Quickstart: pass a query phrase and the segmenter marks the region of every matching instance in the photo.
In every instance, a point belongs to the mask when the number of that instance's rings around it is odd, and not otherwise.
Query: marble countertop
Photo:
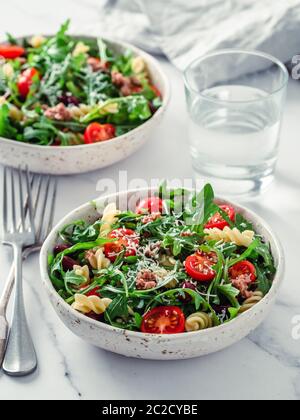
[[[37,255],[29,259],[24,268],[25,292],[28,319],[39,359],[39,369],[31,376],[24,378],[9,378],[0,371],[0,399],[220,399],[300,399],[300,340],[292,336],[293,318],[300,313],[299,245],[300,225],[298,221],[300,213],[299,118],[300,82],[290,81],[282,131],[281,147],[276,180],[272,187],[258,200],[246,204],[269,222],[277,233],[283,244],[286,256],[286,276],[277,303],[264,323],[248,337],[235,345],[219,353],[192,360],[162,362],[127,359],[93,347],[83,342],[66,329],[51,308],[40,280]],[[56,221],[72,209],[98,195],[97,186],[98,181],[107,178],[117,181],[121,170],[127,170],[129,180],[141,176],[147,180],[153,178],[180,179],[193,177],[186,142],[186,117],[183,86],[180,74],[169,64],[161,58],[161,63],[168,75],[173,90],[172,101],[163,123],[143,149],[124,161],[109,168],[80,176],[60,177]],[[52,32],[66,17],[71,17],[75,27],[96,28],[98,0],[53,0],[46,6],[37,0],[11,0],[1,5],[0,22],[0,35],[7,31],[20,35],[35,32]],[[9,270],[11,255],[9,249],[1,247],[0,258],[1,274],[0,291]]]

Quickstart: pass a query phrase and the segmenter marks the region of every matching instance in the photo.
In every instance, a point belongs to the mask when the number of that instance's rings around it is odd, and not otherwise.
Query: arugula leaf
[[[80,285],[86,282],[86,278],[82,275],[77,275],[73,270],[65,273],[64,278],[64,283],[66,291],[71,295],[75,294],[74,293],[74,291],[71,287],[70,289],[69,285],[81,286]]]
[[[107,308],[105,312],[105,317],[110,321],[114,321],[117,317],[128,316],[128,298],[124,295],[119,295],[115,297]]]
[[[267,269],[261,269],[258,264],[255,264],[257,280],[256,279],[258,288],[265,296],[268,293],[272,285],[272,280],[269,278],[271,277],[270,275],[275,273],[273,271],[272,273]]]
[[[230,316],[226,321],[227,322],[231,321],[232,320],[238,316],[240,308],[238,307],[231,307],[227,309],[229,310],[228,311]]]
[[[228,300],[234,308],[240,308],[240,305],[237,299],[236,298],[240,293],[240,291],[232,286],[231,284],[227,284],[225,285],[220,285],[216,288],[219,293],[228,299]]]
[[[78,243],[83,242],[95,241],[99,236],[100,228],[103,223],[99,220],[92,224],[90,224],[83,220],[78,220],[63,227],[59,234],[62,239],[66,242],[74,244]]]
[[[143,319],[141,315],[137,312],[135,312],[134,315],[135,323],[137,328],[140,329],[142,322]]]
[[[178,288],[174,289],[171,289],[167,291],[161,293],[155,296],[149,303],[147,307],[147,308],[151,307],[154,303],[164,303],[164,298],[169,298],[171,302],[177,301],[180,295],[184,297],[186,293],[190,295],[192,298],[196,310],[200,309],[201,306],[202,310],[206,310],[210,307],[209,306],[205,299],[196,291],[188,288]]]
[[[41,121],[35,123],[31,126],[27,126],[24,130],[23,137],[25,141],[31,141],[41,145],[48,145],[54,142],[55,139],[58,135],[58,131],[55,127],[51,121],[41,117]]]
[[[219,208],[214,202],[214,192],[210,184],[206,184],[202,190],[191,198],[187,204],[184,214],[184,221],[189,225],[191,225],[191,229],[196,231],[200,233],[203,231],[203,226],[211,216],[219,210]]]
[[[265,266],[268,267],[274,268],[274,265],[272,255],[269,246],[260,242],[260,244],[255,248],[255,252],[260,256],[262,257]]]
[[[253,250],[255,250],[258,246],[260,244],[260,240],[259,239],[255,239],[245,251],[239,256],[230,260],[228,266],[228,268],[234,265],[239,262],[244,260],[252,254]]]
[[[131,50],[127,50],[124,54],[120,55],[114,60],[113,69],[118,71],[125,75],[125,76],[129,76],[133,74],[131,65],[133,57],[133,54]]]
[[[0,106],[0,136],[5,137],[11,138],[15,138],[17,135],[17,129],[12,126],[10,121],[9,114],[9,107],[7,104],[3,104],[1,105]]]
[[[146,120],[151,117],[151,113],[148,102],[143,96],[139,95],[129,96],[117,98],[112,98],[105,101],[99,105],[98,104],[86,115],[81,119],[81,122],[88,123],[94,120],[100,119],[106,117],[109,123],[120,124],[124,124],[130,122],[135,122],[142,121]]]
[[[242,214],[238,213],[237,213],[235,217],[235,222],[234,224],[237,229],[242,232],[246,230],[254,230],[253,224],[245,218],[244,217]]]

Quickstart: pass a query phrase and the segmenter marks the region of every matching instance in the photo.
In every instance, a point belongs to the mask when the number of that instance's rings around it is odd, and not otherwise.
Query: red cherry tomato
[[[162,96],[161,92],[160,91],[156,86],[152,85],[150,85],[150,89],[153,91],[156,96],[161,98]]]
[[[96,287],[92,289],[88,292],[87,291],[86,296],[99,296],[100,287],[98,286],[96,286]]]
[[[1,56],[8,59],[14,59],[23,55],[24,55],[25,51],[25,49],[17,45],[0,45],[0,56]]]
[[[219,212],[216,213],[216,214],[211,217],[208,221],[205,226],[205,228],[209,229],[216,228],[223,230],[226,226],[230,226],[226,220],[225,221]],[[230,220],[233,221],[235,220],[235,212],[234,208],[228,205],[220,205],[219,207],[225,212],[226,212]]]
[[[132,92],[133,93],[137,93],[137,94],[142,92],[143,91],[143,87],[139,86],[135,86],[131,88]]]
[[[110,63],[107,61],[101,60],[100,58],[96,57],[89,57],[87,61],[90,66],[92,67],[93,71],[106,70],[108,70],[110,66]]]
[[[108,140],[114,138],[116,134],[115,126],[111,124],[102,124],[95,122],[90,124],[89,124],[85,130],[84,135],[84,141],[86,144],[90,144],[94,143]]]
[[[244,278],[247,279],[245,280],[250,279],[251,283],[256,281],[256,270],[254,265],[250,262],[246,260],[239,262],[229,268],[229,275],[231,279],[235,279],[239,278],[240,279]]]
[[[188,257],[185,261],[185,269],[188,275],[194,279],[198,281],[209,281],[213,280],[216,274],[215,270],[211,267],[217,262],[217,256],[214,252],[206,253],[201,251],[197,253]]]
[[[26,98],[30,90],[30,88],[33,82],[33,78],[36,76],[39,76],[39,71],[34,68],[28,68],[20,74],[17,85],[18,87],[19,93],[21,97]]]
[[[136,255],[136,248],[139,243],[139,239],[136,233],[130,229],[120,228],[112,231],[108,236],[109,239],[118,239],[117,241],[113,242],[106,243],[104,246],[104,252],[106,257],[111,261],[115,261],[118,255],[122,252],[124,248],[126,248],[125,257],[134,256]]]
[[[141,326],[141,331],[145,333],[160,334],[169,334],[180,333],[184,332],[185,328],[185,317],[182,311],[179,307],[173,306],[160,306],[154,308],[144,315]]]
[[[141,200],[140,201],[136,208],[136,212],[137,214],[156,213],[162,213],[163,209],[163,200],[158,197],[154,196],[152,196]]]

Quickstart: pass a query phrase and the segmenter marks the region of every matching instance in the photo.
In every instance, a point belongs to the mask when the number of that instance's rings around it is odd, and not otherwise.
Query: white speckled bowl
[[[121,52],[128,49],[132,50],[135,55],[143,57],[147,65],[153,83],[161,91],[163,99],[163,104],[151,118],[141,125],[128,133],[107,141],[88,145],[64,146],[52,147],[54,146],[42,146],[24,143],[0,137],[0,163],[14,167],[21,165],[27,165],[32,172],[45,173],[59,175],[82,173],[106,167],[115,163],[131,155],[143,145],[149,137],[151,133],[160,122],[166,110],[170,97],[170,85],[168,80],[157,60],[148,54],[133,45],[108,39],[105,39],[109,46],[117,52]],[[90,37],[83,36],[79,37],[77,36],[73,38],[88,39]]]
[[[191,358],[215,352],[223,349],[242,339],[258,326],[268,314],[276,298],[284,273],[284,257],[280,244],[270,229],[263,220],[251,211],[243,207],[227,201],[225,202],[233,205],[236,210],[252,221],[256,229],[270,244],[277,268],[277,272],[271,289],[261,302],[229,323],[209,329],[195,332],[167,335],[156,335],[133,332],[112,327],[101,322],[93,320],[77,312],[62,299],[55,290],[48,275],[47,258],[48,253],[52,253],[53,248],[57,241],[59,230],[66,224],[82,218],[88,221],[94,221],[100,216],[90,202],[71,212],[54,228],[44,243],[40,256],[40,264],[42,279],[51,302],[56,312],[65,325],[74,333],[86,341],[101,348],[130,357],[162,360]],[[139,198],[147,195],[148,190],[135,190],[137,191],[123,192],[101,198],[96,201],[101,204],[108,200],[116,202],[120,209],[124,209],[124,203],[128,200],[132,203],[136,203]],[[218,203],[223,203],[225,200],[218,199]]]

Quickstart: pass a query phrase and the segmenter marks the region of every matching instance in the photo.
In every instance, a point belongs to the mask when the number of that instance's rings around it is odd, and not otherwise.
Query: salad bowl
[[[78,144],[71,146],[67,146],[39,145],[0,137],[0,163],[8,166],[17,167],[21,165],[27,165],[31,172],[44,173],[56,175],[63,175],[81,173],[87,172],[106,167],[128,157],[140,148],[147,140],[153,131],[161,121],[169,103],[170,95],[170,86],[167,78],[157,60],[150,55],[138,48],[130,44],[110,39],[102,38],[106,45],[113,51],[121,55],[130,49],[134,57],[141,57],[145,62],[151,81],[161,94],[162,98],[162,104],[152,116],[140,125],[130,131],[108,140],[90,144]],[[72,36],[73,39],[81,42],[88,41],[94,41],[95,38],[84,36]],[[17,38],[16,41],[28,40],[31,37],[24,37],[22,38]]]
[[[76,335],[85,341],[106,350],[130,357],[161,360],[186,359],[205,355],[219,351],[237,342],[246,336],[257,327],[263,321],[270,311],[275,300],[281,283],[283,279],[284,267],[284,258],[281,246],[275,235],[264,221],[257,215],[250,210],[244,207],[223,199],[217,198],[216,202],[220,205],[225,203],[231,206],[254,225],[255,230],[270,246],[276,268],[276,273],[271,288],[262,300],[250,309],[229,322],[215,327],[199,331],[170,334],[153,334],[124,330],[92,319],[78,312],[65,302],[55,289],[49,277],[48,258],[57,242],[58,238],[58,233],[65,226],[76,220],[82,219],[87,222],[92,223],[99,218],[99,213],[96,208],[102,208],[109,202],[115,202],[120,210],[127,210],[127,203],[136,203],[141,198],[146,197],[155,191],[148,189],[121,192],[96,199],[97,204],[95,208],[95,202],[85,204],[68,214],[52,231],[43,245],[40,256],[40,265],[42,280],[51,303],[60,320]]]

